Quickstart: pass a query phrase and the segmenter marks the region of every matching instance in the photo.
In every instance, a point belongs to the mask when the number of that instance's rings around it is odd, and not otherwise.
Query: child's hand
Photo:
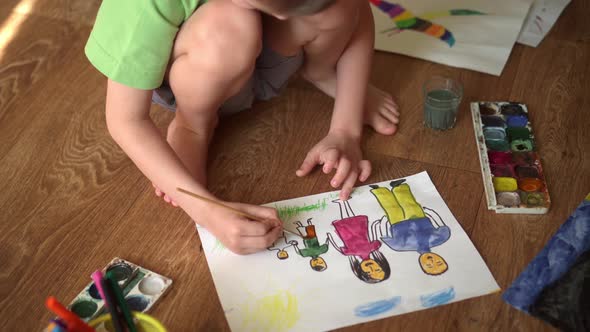
[[[367,160],[362,160],[362,154],[359,140],[348,134],[340,132],[331,132],[311,149],[300,167],[296,172],[297,176],[306,176],[317,165],[323,165],[322,169],[325,174],[329,174],[335,168],[336,172],[330,183],[335,189],[343,185],[340,194],[340,199],[345,200],[349,198],[357,179],[363,182],[371,175],[371,163]]]
[[[199,217],[194,218],[217,238],[223,245],[234,253],[242,255],[249,254],[264,250],[272,245],[282,233],[282,224],[275,209],[253,205],[223,202],[223,204],[247,213],[265,221],[256,221],[245,218],[223,208],[211,205],[206,214],[199,212]]]

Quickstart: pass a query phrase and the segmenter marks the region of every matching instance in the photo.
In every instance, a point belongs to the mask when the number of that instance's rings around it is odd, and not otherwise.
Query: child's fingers
[[[339,150],[335,149],[330,149],[324,153],[324,157],[322,158],[324,161],[323,171],[325,174],[329,174],[333,169],[338,167]]]
[[[160,189],[156,187],[155,189],[155,193],[157,197],[162,197],[163,193]]]
[[[237,204],[236,207],[245,212],[254,216],[258,217],[263,220],[268,221],[272,224],[273,227],[277,226],[282,225],[277,210],[273,208],[254,205],[242,204]]]
[[[275,227],[265,234],[265,235],[253,237],[241,237],[240,242],[241,249],[249,251],[253,249],[257,251],[267,248],[273,244],[280,235],[283,230],[279,227]]]
[[[346,179],[343,185],[342,189],[340,193],[340,199],[343,200],[348,200],[350,197],[350,195],[358,177],[358,174],[356,170],[352,170]]]
[[[372,169],[370,161],[366,160],[361,160],[359,163],[359,168],[360,172],[359,177],[359,181],[362,182],[366,181],[370,175],[372,171]]]
[[[319,162],[319,154],[313,151],[310,151],[307,155],[305,159],[300,167],[296,172],[296,175],[301,177],[307,175]]]
[[[275,228],[274,222],[266,221],[255,221],[244,219],[238,219],[241,221],[236,226],[235,224],[230,232],[230,235],[237,238],[246,237],[257,237],[266,235],[271,229]]]
[[[331,183],[332,187],[337,188],[338,188],[347,177],[349,174],[351,168],[351,164],[349,160],[345,158],[342,158],[339,162],[338,168],[335,175],[334,176],[331,181]]]

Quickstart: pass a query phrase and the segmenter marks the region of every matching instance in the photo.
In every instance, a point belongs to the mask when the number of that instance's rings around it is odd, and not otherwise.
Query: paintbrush
[[[189,191],[182,188],[177,187],[177,191],[181,192],[195,198],[205,201],[233,212],[238,215],[255,221],[264,222],[264,220],[260,218],[239,210],[223,204],[217,201],[210,199]],[[284,232],[300,237],[301,235],[283,228]]]

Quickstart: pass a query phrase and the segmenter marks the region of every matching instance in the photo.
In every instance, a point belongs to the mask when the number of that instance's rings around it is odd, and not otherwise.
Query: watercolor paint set
[[[470,105],[481,167],[488,208],[498,213],[531,214],[543,214],[547,212],[550,206],[550,199],[539,155],[536,149],[535,141],[527,107],[523,104],[510,102],[475,102]]]
[[[101,271],[104,273],[110,271],[114,276],[122,290],[124,296],[128,306],[131,311],[146,312],[154,305],[156,301],[162,297],[166,291],[172,284],[172,280],[159,274],[120,258],[115,258]],[[94,282],[91,282],[83,291],[78,294],[67,308],[87,322],[104,313],[107,313],[104,303]]]

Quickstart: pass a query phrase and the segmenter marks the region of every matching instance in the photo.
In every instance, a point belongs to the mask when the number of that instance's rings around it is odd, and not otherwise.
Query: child
[[[373,23],[368,3],[364,0],[200,0],[104,0],[86,48],[87,57],[108,79],[106,106],[106,118],[108,129],[113,138],[157,188],[156,193],[167,201],[179,206],[197,223],[206,228],[234,253],[247,254],[262,250],[271,245],[282,234],[282,226],[275,209],[231,202],[224,203],[265,220],[260,222],[245,219],[225,210],[178,193],[175,187],[182,187],[212,199],[216,199],[206,188],[206,162],[208,146],[218,119],[218,109],[234,111],[249,107],[254,97],[265,99],[276,95],[289,77],[303,61],[302,74],[323,91],[336,98],[332,122],[328,135],[312,149],[297,172],[300,177],[308,174],[316,164],[323,164],[324,173],[337,172],[330,183],[335,187],[343,186],[341,197],[348,197],[357,179],[364,181],[370,174],[370,163],[362,158],[360,143],[363,120],[382,134],[394,134],[399,114],[393,101],[389,95],[372,87],[367,88],[373,42]],[[149,116],[150,101],[153,93],[155,101],[176,109],[175,117],[168,127],[167,140],[162,139]],[[262,20],[255,8],[270,15],[264,19],[265,47],[262,51]],[[254,67],[267,70],[253,76]]]

